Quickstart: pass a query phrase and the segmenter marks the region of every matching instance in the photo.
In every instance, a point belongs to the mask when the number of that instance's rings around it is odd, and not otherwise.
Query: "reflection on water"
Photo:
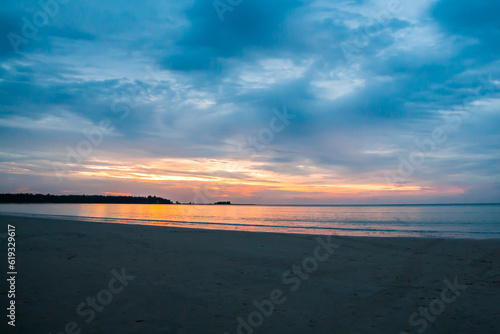
[[[58,216],[55,218],[67,218],[114,223],[136,224],[247,231],[372,236],[425,236],[470,237],[482,238],[489,237],[500,238],[500,205],[407,206],[260,206],[238,205],[169,205],[125,204],[0,204],[0,213]]]

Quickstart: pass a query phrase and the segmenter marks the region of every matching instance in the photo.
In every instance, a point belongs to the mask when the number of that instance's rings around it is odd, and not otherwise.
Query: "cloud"
[[[176,42],[177,53],[167,55],[164,61],[165,68],[182,71],[199,70],[205,70],[215,67],[219,58],[224,59],[241,56],[245,53],[260,50],[272,52],[281,48],[283,44],[289,43],[285,34],[286,17],[295,9],[301,6],[302,2],[294,0],[289,2],[284,0],[271,2],[260,1],[244,1],[230,12],[226,12],[222,21],[217,14],[212,1],[195,1],[192,7],[186,11],[186,18],[189,24],[181,39]]]
[[[386,1],[243,1],[220,17],[212,1],[193,0],[188,2],[162,3],[151,1],[124,4],[114,1],[69,2],[16,53],[7,37],[9,32],[22,33],[23,17],[30,19],[42,8],[34,1],[8,2],[0,11],[0,106],[2,143],[0,149],[1,191],[10,191],[27,187],[40,192],[73,190],[144,194],[151,188],[175,200],[192,201],[192,188],[217,187],[213,180],[218,172],[229,185],[226,193],[242,202],[263,201],[326,203],[343,199],[354,202],[394,200],[401,196],[389,184],[385,190],[384,172],[397,172],[400,156],[407,157],[416,147],[415,140],[430,137],[434,129],[446,123],[446,116],[468,112],[455,129],[447,131],[447,138],[403,184],[401,191],[404,201],[434,201],[436,193],[457,200],[486,200],[477,189],[493,189],[500,176],[495,168],[500,150],[498,143],[500,71],[498,56],[498,4],[485,1],[441,1],[401,2],[401,9],[389,13]],[[52,163],[64,166],[69,147],[75,150],[87,138],[85,132],[96,130],[104,119],[114,127],[78,166],[72,166],[61,185],[54,175]],[[268,141],[271,121],[284,105],[292,116],[283,130],[272,132],[272,139]],[[341,46],[343,42],[355,48],[355,55],[347,60]],[[126,165],[131,168],[126,178],[120,178]],[[333,193],[316,190],[320,185]],[[263,149],[255,150],[255,140]],[[358,190],[361,183],[367,191]]]

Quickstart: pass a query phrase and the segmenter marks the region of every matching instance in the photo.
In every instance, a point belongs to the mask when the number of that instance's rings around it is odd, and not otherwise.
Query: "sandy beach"
[[[6,216],[0,216],[1,226],[0,252],[2,261],[7,261],[7,224],[15,226],[17,274],[15,288],[16,315],[15,328],[8,325],[4,314],[1,327],[11,333],[312,333],[500,333],[500,240],[434,239],[412,238],[373,238],[239,232],[112,224]],[[4,313],[9,286],[3,278],[1,292]]]

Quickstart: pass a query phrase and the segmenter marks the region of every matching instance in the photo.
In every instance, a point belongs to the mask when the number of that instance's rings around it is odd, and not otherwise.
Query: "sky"
[[[500,21],[500,2],[454,0],[322,1],[293,0],[127,1],[16,0],[4,3],[0,10],[0,192],[24,192],[62,194],[112,194],[155,195],[182,202],[209,203],[226,199],[234,203],[280,204],[479,203],[500,202]]]

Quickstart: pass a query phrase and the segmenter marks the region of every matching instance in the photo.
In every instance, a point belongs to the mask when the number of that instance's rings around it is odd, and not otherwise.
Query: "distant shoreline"
[[[105,195],[61,195],[43,194],[21,193],[15,194],[5,193],[0,195],[0,203],[11,204],[37,204],[35,203],[44,204],[174,204],[171,200],[160,197],[152,196],[145,197],[143,196],[127,196]]]
[[[0,204],[154,204],[189,205],[222,205],[245,206],[277,206],[300,207],[378,207],[401,206],[462,206],[466,205],[475,206],[487,206],[500,205],[500,203],[447,203],[415,204],[266,204],[244,203],[232,203],[229,201],[221,201],[213,203],[196,203],[192,202],[186,203],[174,202],[169,199],[155,196],[128,196],[106,195],[62,195],[22,193],[16,194],[8,193],[0,194]]]

